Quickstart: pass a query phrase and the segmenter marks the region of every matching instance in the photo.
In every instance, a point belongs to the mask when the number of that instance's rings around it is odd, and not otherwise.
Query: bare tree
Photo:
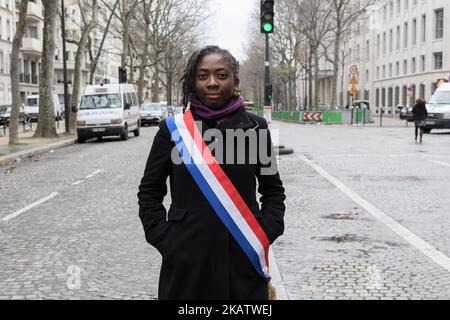
[[[77,106],[80,93],[81,85],[82,58],[83,58],[90,33],[93,31],[97,24],[98,7],[97,0],[93,0],[89,4],[87,0],[82,4],[80,0],[78,0],[79,9],[83,23],[83,27],[81,28],[80,33],[79,39],[72,39],[67,41],[77,44],[77,50],[75,58],[74,80],[70,106]],[[70,132],[74,132],[76,129],[77,113],[71,111],[68,105],[65,112],[69,112],[69,128]],[[87,23],[86,10],[90,7],[91,12],[90,17],[90,21]]]
[[[13,40],[11,56],[10,74],[11,80],[12,104],[12,108],[10,117],[9,140],[9,144],[17,144],[19,140],[18,137],[18,124],[21,102],[19,85],[20,87],[19,71],[18,69],[20,61],[20,51],[22,44],[22,39],[25,33],[27,9],[28,5],[28,0],[20,0],[19,16],[19,20],[17,26],[16,32]]]
[[[94,79],[96,70],[101,56],[103,51],[104,45],[109,34],[111,24],[117,8],[119,4],[120,0],[115,0],[114,6],[110,7],[108,3],[106,6],[110,12],[109,16],[105,17],[106,22],[107,20],[106,26],[102,26],[100,31],[102,34],[102,39],[96,51],[95,56],[94,53],[93,42],[91,37],[89,37],[88,44],[90,60],[90,77],[89,82],[91,85],[94,84]]]
[[[54,84],[54,54],[56,45],[55,41],[56,19],[58,12],[58,0],[48,0],[43,1],[44,11],[43,49],[40,74],[40,96],[38,120],[38,125],[34,137],[53,138],[58,136],[56,131],[55,122],[55,118],[53,98]]]
[[[310,47],[312,60],[314,67],[314,73],[313,71],[314,80],[313,106],[317,108],[319,100],[319,82],[320,60],[323,56],[323,52],[320,49],[323,43],[329,35],[332,28],[330,21],[331,10],[320,0],[303,0],[297,7],[300,19],[303,23],[300,26],[300,31],[308,41]],[[312,89],[312,85],[310,85],[310,90]]]
[[[332,25],[331,30],[333,37],[327,42],[322,42],[324,53],[326,58],[333,66],[332,84],[331,105],[334,108],[337,104],[337,94],[338,74],[342,56],[341,51],[342,41],[346,33],[350,32],[352,26],[354,26],[356,21],[365,13],[366,13],[367,7],[374,3],[375,0],[367,0],[362,2],[358,1],[358,3],[352,0],[325,0],[326,5],[330,11],[331,25]],[[328,52],[328,48],[331,43],[333,49],[331,56]]]

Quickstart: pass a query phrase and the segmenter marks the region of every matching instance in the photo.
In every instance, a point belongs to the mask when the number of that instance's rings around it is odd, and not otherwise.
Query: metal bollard
[[[380,107],[380,127],[382,127],[382,121],[383,117],[384,109],[383,107]]]

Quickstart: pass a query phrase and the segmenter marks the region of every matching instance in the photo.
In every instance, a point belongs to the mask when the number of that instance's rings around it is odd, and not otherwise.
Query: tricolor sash
[[[231,181],[219,165],[204,141],[202,136],[194,121],[191,110],[187,110],[184,114],[179,114],[167,118],[166,122],[174,142],[185,165],[196,183],[218,216],[245,253],[259,274],[269,281],[269,260],[268,255],[270,244],[267,236]]]

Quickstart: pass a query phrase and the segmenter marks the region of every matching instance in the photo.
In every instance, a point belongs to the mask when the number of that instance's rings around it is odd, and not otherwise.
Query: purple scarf
[[[233,97],[228,104],[224,107],[220,109],[216,110],[211,109],[205,106],[199,101],[195,99],[190,98],[191,106],[200,117],[207,120],[214,120],[218,124],[224,121],[228,116],[236,111],[241,108],[244,102],[244,98],[241,96]]]

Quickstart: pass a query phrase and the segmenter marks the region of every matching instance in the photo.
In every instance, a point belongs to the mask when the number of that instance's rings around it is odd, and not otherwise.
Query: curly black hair
[[[194,52],[189,59],[185,69],[182,78],[179,80],[182,82],[183,98],[183,102],[184,108],[186,108],[190,97],[194,98],[196,97],[195,78],[195,74],[198,63],[206,56],[213,54],[217,54],[222,56],[226,61],[230,63],[234,78],[234,79],[239,80],[239,63],[229,51],[221,48],[217,46],[207,46]]]

